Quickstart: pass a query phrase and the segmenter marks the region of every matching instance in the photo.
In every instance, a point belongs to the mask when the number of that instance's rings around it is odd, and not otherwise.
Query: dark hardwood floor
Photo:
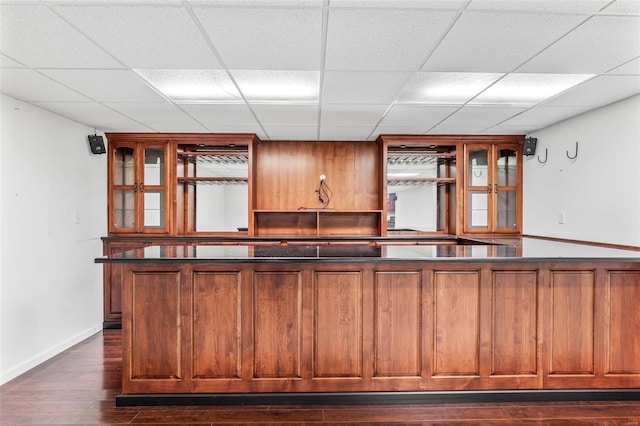
[[[106,330],[91,337],[45,363],[0,387],[0,422],[1,426],[20,425],[42,425],[149,424],[159,425],[278,424],[316,425],[325,424],[360,425],[368,424],[393,425],[453,425],[631,425],[640,425],[640,405],[639,401],[591,402],[502,403],[431,404],[415,405],[300,406],[152,407],[115,407],[115,397],[120,390],[121,362],[121,330]]]

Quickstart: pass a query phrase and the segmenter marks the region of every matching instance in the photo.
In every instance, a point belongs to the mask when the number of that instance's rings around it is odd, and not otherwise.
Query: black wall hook
[[[578,143],[576,140],[575,147],[575,153],[572,157],[569,153],[569,151],[566,151],[566,154],[569,159],[576,159],[578,155]]]
[[[537,156],[537,159],[539,163],[543,164],[547,162],[548,154],[548,150],[549,149],[545,148],[545,154],[544,161],[542,161],[540,160],[540,156]]]

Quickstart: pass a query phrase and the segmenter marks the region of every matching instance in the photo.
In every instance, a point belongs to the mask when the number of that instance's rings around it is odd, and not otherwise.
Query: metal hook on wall
[[[566,151],[566,154],[569,159],[576,159],[578,155],[578,143],[576,140],[575,147],[575,153],[572,157],[569,153],[569,151]]]
[[[539,156],[537,156],[537,159],[539,163],[543,164],[547,162],[548,154],[548,150],[549,149],[545,148],[545,154],[544,161],[541,161]]]

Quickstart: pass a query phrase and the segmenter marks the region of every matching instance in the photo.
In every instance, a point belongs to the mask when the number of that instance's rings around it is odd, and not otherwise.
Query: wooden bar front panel
[[[131,376],[134,380],[139,379],[178,379],[182,378],[181,359],[181,343],[180,274],[173,272],[144,273],[140,272],[133,276],[132,339],[140,344],[133,347],[131,355]]]
[[[314,332],[315,339],[314,346],[314,378],[341,377],[362,377],[362,347],[363,341],[362,330],[363,326],[362,315],[362,280],[360,272],[316,272],[314,296],[315,303]]]
[[[640,375],[640,324],[640,276],[640,272],[630,272],[614,271],[609,273],[609,302],[607,316],[608,320],[606,333],[608,342],[606,374],[632,375]]]
[[[433,376],[479,376],[480,314],[480,281],[479,272],[475,271],[466,272],[439,271],[435,272],[434,294],[434,361]]]
[[[531,262],[286,262],[271,263],[161,264],[123,264],[123,393],[311,392],[608,388],[639,388],[640,378],[640,264],[620,262],[546,264]]]
[[[418,270],[393,272],[376,272],[375,277],[374,301],[375,311],[374,323],[375,331],[374,339],[375,353],[375,360],[374,377],[420,377],[422,369],[422,345],[423,341],[422,318],[422,285],[421,274]],[[397,350],[402,347],[402,351]]]
[[[302,285],[300,272],[257,272],[254,277],[254,378],[301,378],[301,355]]]
[[[552,271],[551,293],[552,301],[551,331],[550,340],[550,374],[571,375],[590,375],[594,373],[594,276],[592,271]]]
[[[537,363],[538,344],[537,346],[538,305],[537,273],[533,271],[494,271],[493,276],[492,298],[491,349],[491,376],[505,376],[534,375],[538,374]]]
[[[223,272],[200,272],[193,272],[193,379],[239,379],[241,375],[241,316],[242,312],[241,303],[240,271]]]

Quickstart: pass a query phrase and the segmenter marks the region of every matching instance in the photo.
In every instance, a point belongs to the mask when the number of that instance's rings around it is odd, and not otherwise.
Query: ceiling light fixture
[[[499,73],[471,73],[449,72],[419,72],[412,77],[403,88],[401,93],[398,98],[398,103],[443,104],[463,104],[489,86],[505,74]]]
[[[241,102],[243,99],[225,70],[195,69],[135,69],[134,71],[166,97],[176,102]]]
[[[316,71],[265,70],[231,70],[231,74],[236,81],[240,89],[248,101],[263,102],[318,102],[319,96],[319,85],[320,73]]]
[[[504,105],[531,106],[541,102],[583,82],[595,76],[591,74],[541,74],[515,73],[506,76],[472,100],[469,104]]]

